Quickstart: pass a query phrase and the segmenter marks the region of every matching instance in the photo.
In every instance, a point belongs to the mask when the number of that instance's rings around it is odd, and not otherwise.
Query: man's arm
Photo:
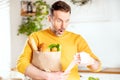
[[[24,74],[29,77],[33,79],[34,80],[34,79],[37,80],[66,80],[67,76],[68,75],[62,75],[65,73],[61,72],[46,72],[41,70],[37,68],[31,64],[30,64],[25,71],[25,73]]]
[[[101,70],[101,62],[97,56],[94,55],[92,52],[88,44],[87,44],[86,40],[83,37],[80,36],[80,38],[78,38],[78,52],[85,52],[89,54],[89,58],[85,58],[85,55],[84,58],[83,58],[84,60],[83,60],[83,63],[85,61],[85,64],[87,62],[87,64],[86,64],[89,69],[94,72],[97,72]],[[92,64],[90,64],[92,60]],[[87,60],[87,59],[89,59]],[[81,57],[81,56],[80,56]],[[84,58],[85,58],[85,59]],[[80,62],[81,63],[81,62]],[[93,63],[94,62],[94,63]],[[88,64],[88,65],[87,65]]]
[[[31,77],[30,78],[39,80],[40,79],[45,79],[46,78],[47,80],[47,73],[37,68],[31,64],[26,68],[24,75],[25,74],[27,76]]]

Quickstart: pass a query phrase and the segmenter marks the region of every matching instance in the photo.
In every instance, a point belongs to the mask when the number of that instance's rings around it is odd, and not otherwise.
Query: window
[[[9,12],[10,8],[9,10],[10,6],[10,1],[8,0],[0,0],[0,75],[1,77],[5,77],[6,78],[9,74],[8,75],[10,68],[10,16]]]

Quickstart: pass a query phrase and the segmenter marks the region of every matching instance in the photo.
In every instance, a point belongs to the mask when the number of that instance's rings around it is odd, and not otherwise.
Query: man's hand
[[[68,74],[64,74],[64,72],[51,72],[47,73],[48,76],[46,80],[67,80]]]
[[[101,64],[99,60],[96,60],[89,55],[89,54],[85,52],[83,52],[76,54],[74,57],[74,58],[77,64],[81,65],[82,66],[88,66],[86,67],[91,68],[89,69],[96,72],[100,70]]]
[[[74,60],[77,61],[75,62],[83,66],[86,66],[94,64],[94,60],[95,61],[89,54],[85,52],[80,52],[82,53],[78,53],[74,56]]]

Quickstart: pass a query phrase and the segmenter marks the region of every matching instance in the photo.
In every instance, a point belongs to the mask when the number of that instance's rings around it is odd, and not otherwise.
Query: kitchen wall
[[[120,14],[119,16],[120,12],[119,6],[120,0],[98,0],[93,0],[94,4],[92,4],[92,8],[90,4],[85,7],[80,7],[76,6],[71,3],[69,3],[72,7],[73,13],[72,11],[71,22],[68,28],[69,31],[72,31],[78,34],[81,34],[87,41],[89,45],[93,51],[101,60],[103,64],[103,67],[120,67],[120,62],[119,64],[120,58]],[[25,41],[27,37],[23,35],[17,35],[17,31],[21,22],[20,9],[20,1],[18,0],[10,0],[10,17],[11,23],[10,21],[11,27],[11,31],[10,29],[11,34],[10,38],[11,44],[11,67],[15,67],[16,63],[16,61],[18,57],[22,51]],[[53,2],[52,0],[46,1],[51,4]],[[96,1],[98,2],[96,3],[95,1]],[[96,5],[97,4],[99,5]]]
[[[15,67],[16,63],[16,61],[21,52],[25,42],[27,36],[21,35],[17,36],[19,35],[17,35],[19,26],[21,24],[21,20],[20,11],[21,5],[19,0],[10,0],[10,14],[11,18],[10,16],[11,28],[10,27],[11,31],[11,67]]]

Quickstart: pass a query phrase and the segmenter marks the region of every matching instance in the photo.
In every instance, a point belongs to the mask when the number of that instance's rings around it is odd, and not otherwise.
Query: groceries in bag
[[[42,70],[49,72],[57,71],[61,71],[61,62],[60,61],[61,53],[60,48],[61,50],[60,46],[61,48],[60,44],[52,44],[48,45],[44,43],[41,43],[39,47],[37,49],[37,47],[33,38],[29,38],[29,43],[31,46],[33,50],[32,63],[33,65]]]

